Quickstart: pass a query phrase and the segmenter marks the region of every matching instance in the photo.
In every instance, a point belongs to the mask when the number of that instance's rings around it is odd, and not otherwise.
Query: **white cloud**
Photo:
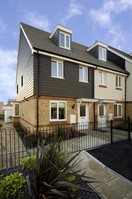
[[[15,90],[16,71],[16,64],[17,56],[17,52],[16,50],[4,49],[0,48],[0,80],[0,100],[2,100],[4,101],[5,99],[8,100],[8,98],[14,98],[15,96],[16,91]]]
[[[96,24],[101,26],[107,30],[109,35],[111,35],[110,44],[111,45],[113,45],[119,48],[121,47],[120,44],[125,42],[126,41],[126,37],[125,34],[121,28],[121,26],[116,24],[116,22],[114,19],[114,18],[117,14],[125,11],[132,8],[132,0],[105,0],[99,9],[91,9],[89,12],[89,14],[91,18]]]
[[[2,19],[0,17],[0,32],[4,32],[6,29],[6,25]]]
[[[61,20],[61,22],[64,24],[70,19],[74,17],[79,15],[83,15],[83,14],[85,10],[85,8],[74,0],[70,0],[69,8],[66,10],[65,18],[64,16]]]
[[[26,12],[25,16],[27,21],[29,24],[41,29],[49,31],[50,29],[50,23],[47,17],[48,16],[40,15],[39,13],[35,12]]]
[[[93,21],[97,22],[99,25],[104,26],[105,26],[105,27],[110,25],[111,23],[111,17],[109,13],[107,12],[102,11],[104,12],[100,11],[102,10],[97,10],[91,9],[89,13]]]

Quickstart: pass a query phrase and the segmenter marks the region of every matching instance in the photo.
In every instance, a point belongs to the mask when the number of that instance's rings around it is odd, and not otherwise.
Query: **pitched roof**
[[[108,60],[105,62],[97,59],[87,52],[88,47],[72,41],[72,49],[70,50],[72,51],[63,49],[54,44],[54,42],[49,38],[51,33],[41,30],[23,23],[21,23],[21,25],[31,45],[34,49],[38,49],[42,51],[51,53],[57,55],[63,56],[69,58],[86,63],[91,64],[95,65],[93,66],[98,66],[102,67],[106,69],[113,70],[119,72],[128,74],[127,73],[127,71],[121,68],[112,62]]]
[[[111,46],[108,46],[109,48],[124,56],[131,60],[132,60],[132,56],[129,54],[122,51]]]

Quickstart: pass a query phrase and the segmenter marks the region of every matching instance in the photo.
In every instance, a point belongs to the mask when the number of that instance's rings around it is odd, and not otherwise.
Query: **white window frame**
[[[116,88],[121,88],[122,86],[122,80],[121,76],[116,76]]]
[[[88,67],[80,66],[79,67],[79,82],[81,82],[88,83],[89,79],[88,78],[89,76],[88,71],[89,73]],[[82,80],[80,77],[80,68],[82,71]],[[85,69],[87,73],[87,80],[85,80]]]
[[[52,59],[51,62],[51,77],[56,78],[58,78],[63,79],[64,77],[64,66],[63,61],[60,61]],[[52,62],[55,62],[56,63],[57,69],[56,73],[57,75],[56,76],[52,75]],[[62,65],[62,76],[59,76],[59,63],[63,64]]]
[[[51,102],[50,100],[50,115],[49,113],[50,117],[50,121],[67,121],[67,102],[65,101],[56,100],[52,100]],[[59,103],[65,103],[65,118],[63,119],[59,119]],[[51,116],[51,105],[52,103],[56,103],[57,105],[57,118],[56,119],[52,119]]]
[[[18,103],[13,103],[13,116],[18,117],[20,116],[20,104]],[[16,106],[18,106],[18,113],[17,115],[17,110]]]
[[[61,31],[59,33],[59,45],[61,48],[70,49],[70,38],[70,34],[65,33]],[[63,34],[64,36],[64,45],[65,46],[61,45],[61,39],[60,41],[61,37],[60,35]],[[67,48],[66,43],[66,37],[68,37],[69,39],[69,46]]]
[[[116,112],[116,116],[115,116],[115,112],[114,112],[114,118],[122,118],[122,104],[114,104],[114,106],[117,106],[117,112]],[[121,115],[119,115],[119,107],[121,107]],[[114,110],[115,111],[115,110]]]
[[[106,61],[106,52],[107,52],[105,48],[101,47],[99,47],[99,60]]]
[[[99,85],[101,85],[106,86],[107,84],[107,73],[105,72],[99,71]]]

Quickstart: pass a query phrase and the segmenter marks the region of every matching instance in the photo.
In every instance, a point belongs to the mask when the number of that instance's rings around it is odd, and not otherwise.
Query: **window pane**
[[[62,63],[59,62],[58,65],[58,75],[59,77],[63,77],[63,67]]]
[[[21,86],[23,86],[23,76],[21,76]]]
[[[19,115],[19,104],[15,104],[15,115]]]
[[[51,76],[53,77],[57,77],[57,63],[55,62],[51,62]]]
[[[85,105],[81,105],[80,108],[80,117],[82,117],[86,116],[86,106]]]
[[[102,84],[102,74],[103,73],[99,72],[99,84]]]
[[[102,59],[102,50],[103,49],[99,48],[99,59]]]
[[[121,105],[119,105],[118,108],[118,116],[121,116]]]
[[[57,119],[57,103],[51,103],[51,119]]]
[[[60,33],[60,46],[64,47],[64,34]]]
[[[103,84],[107,85],[106,84],[107,80],[107,76],[105,72],[104,74],[104,80]]]
[[[121,77],[119,77],[119,87],[121,87]]]
[[[86,68],[84,68],[84,81],[88,81],[88,69]]]
[[[104,49],[102,49],[102,60],[106,60],[106,50]]]
[[[106,61],[106,49],[104,48],[99,47],[99,59],[102,60]]]
[[[118,76],[116,76],[116,87],[118,87]]]
[[[116,118],[117,114],[117,105],[114,105],[114,115]]]
[[[100,105],[99,108],[99,116],[104,116],[104,105]]]
[[[79,68],[79,81],[83,81],[83,72],[82,68]]]
[[[63,102],[59,102],[59,119],[65,119],[65,103]]]
[[[69,43],[70,43],[69,40],[69,36],[66,36],[66,47],[69,48],[70,48]]]

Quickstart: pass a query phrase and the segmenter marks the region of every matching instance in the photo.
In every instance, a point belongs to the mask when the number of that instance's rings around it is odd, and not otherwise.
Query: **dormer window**
[[[70,49],[70,35],[66,33],[60,31],[59,36],[59,46],[63,48]]]
[[[106,49],[102,47],[99,47],[99,60],[106,61]]]
[[[64,49],[71,50],[71,46],[72,34],[72,30],[69,29],[63,26],[59,25],[58,24],[52,33],[51,32],[50,38],[55,44],[55,45],[59,46],[59,47]]]

